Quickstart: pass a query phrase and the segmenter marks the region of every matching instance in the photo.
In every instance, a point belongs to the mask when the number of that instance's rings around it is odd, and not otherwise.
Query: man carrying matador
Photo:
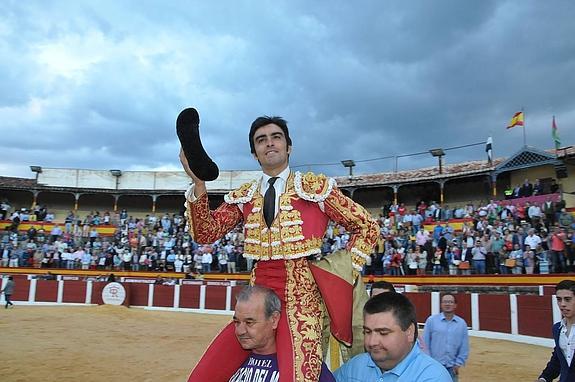
[[[219,170],[202,148],[198,133],[199,116],[195,109],[183,110],[177,121],[177,130],[182,146],[180,159],[186,172],[194,182],[186,194],[186,211],[190,233],[196,242],[210,244],[219,239],[242,221],[245,230],[244,257],[258,261],[251,273],[250,283],[272,288],[281,299],[282,312],[276,335],[278,364],[281,382],[303,382],[318,381],[322,360],[322,334],[324,305],[327,311],[332,335],[342,343],[350,347],[352,343],[353,286],[358,282],[359,274],[379,235],[378,225],[364,208],[345,196],[337,187],[334,179],[319,175],[290,171],[289,156],[292,150],[292,143],[286,121],[279,117],[259,117],[252,123],[249,134],[251,152],[263,170],[263,176],[228,193],[223,202],[215,211],[210,211],[205,182],[216,179]],[[191,374],[188,381],[227,382],[250,354],[240,346],[234,334],[234,324],[230,322],[213,341]],[[323,236],[330,220],[342,225],[350,234],[343,266],[335,263],[327,267],[322,267],[307,258],[319,254]]]

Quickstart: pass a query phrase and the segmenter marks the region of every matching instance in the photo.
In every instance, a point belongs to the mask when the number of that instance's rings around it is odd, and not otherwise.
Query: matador
[[[191,169],[183,151],[179,154],[184,168],[194,183],[186,193],[186,212],[190,233],[196,242],[210,244],[220,239],[242,221],[245,235],[243,256],[257,261],[251,273],[250,283],[269,287],[277,293],[282,303],[282,312],[276,335],[280,381],[318,382],[322,360],[322,330],[324,305],[329,316],[331,334],[344,344],[352,344],[352,331],[351,326],[353,285],[336,274],[316,266],[309,258],[318,255],[329,220],[341,225],[351,234],[346,247],[356,278],[370,254],[379,234],[378,224],[363,207],[344,195],[338,188],[334,179],[321,175],[291,171],[289,167],[289,156],[292,150],[292,143],[286,121],[280,117],[258,117],[252,124],[249,134],[251,152],[263,171],[261,178],[247,183],[225,195],[224,202],[216,210],[210,211],[205,183]],[[225,327],[212,342],[190,375],[188,381],[201,382],[227,382],[248,356],[249,350],[241,348],[234,335],[234,322]]]

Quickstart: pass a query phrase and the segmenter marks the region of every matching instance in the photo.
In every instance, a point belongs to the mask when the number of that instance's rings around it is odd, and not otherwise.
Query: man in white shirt
[[[535,235],[535,231],[532,227],[528,232],[528,236],[526,237],[524,241],[524,245],[529,245],[531,249],[537,248],[537,247],[541,242],[541,238],[537,235]]]
[[[575,347],[575,281],[571,280],[563,280],[556,285],[556,295],[557,303],[563,317],[561,321],[554,324],[553,329],[553,335],[555,342],[555,347],[551,357],[547,365],[539,377],[538,381],[545,382],[549,382],[560,376],[559,382],[564,382],[575,381],[575,362],[573,362]]]
[[[542,211],[539,205],[534,203],[535,204],[531,205],[527,211],[530,220],[532,224],[532,225],[538,222],[541,216]]]
[[[206,251],[204,251],[202,255],[202,261],[201,259],[202,265],[202,273],[211,272],[211,266],[213,259],[213,258],[210,252]]]

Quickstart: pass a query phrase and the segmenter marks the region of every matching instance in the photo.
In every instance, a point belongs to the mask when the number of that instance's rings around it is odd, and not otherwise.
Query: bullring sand
[[[149,310],[111,306],[30,306],[20,305],[11,310],[0,309],[0,380],[5,382],[20,381],[70,381],[93,382],[105,381],[140,382],[148,381],[177,382],[185,381],[191,369],[199,359],[211,340],[231,318],[227,316]],[[497,340],[471,338],[471,356],[460,377],[461,382],[481,381],[485,382],[534,381],[552,353],[549,348]]]

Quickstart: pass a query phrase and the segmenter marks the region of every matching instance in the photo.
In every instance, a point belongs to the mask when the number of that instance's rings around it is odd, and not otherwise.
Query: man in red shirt
[[[565,230],[557,226],[556,226],[553,233],[551,237],[552,267],[552,273],[560,273],[566,271],[565,256],[565,245],[566,235]]]

